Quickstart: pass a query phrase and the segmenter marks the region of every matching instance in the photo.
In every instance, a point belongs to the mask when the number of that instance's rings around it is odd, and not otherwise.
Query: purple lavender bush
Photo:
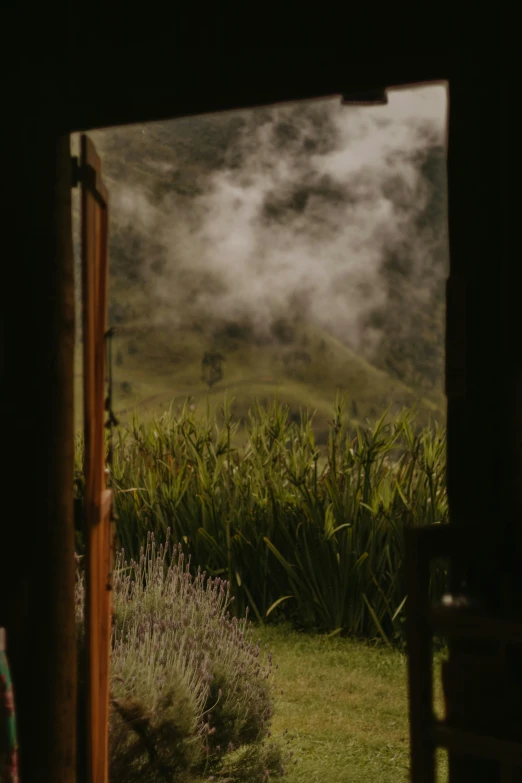
[[[162,781],[218,780],[231,783],[256,783],[282,777],[287,753],[278,743],[268,739],[272,706],[271,686],[272,658],[261,654],[260,645],[254,643],[252,626],[247,617],[238,620],[227,611],[231,601],[229,584],[218,578],[211,578],[199,569],[194,577],[179,545],[168,558],[169,540],[157,550],[153,535],[149,534],[139,561],[126,562],[123,551],[117,556],[114,570],[113,605],[114,613],[111,657],[110,776],[113,783],[154,783]],[[84,576],[78,567],[76,594],[76,616],[80,657],[84,649],[83,609],[84,605]]]

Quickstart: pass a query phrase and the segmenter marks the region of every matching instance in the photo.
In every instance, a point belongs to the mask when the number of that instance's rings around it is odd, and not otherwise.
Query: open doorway
[[[295,730],[296,781],[331,771],[333,780],[351,779],[356,771],[369,780],[406,779],[408,764],[407,721],[404,660],[400,648],[404,601],[400,523],[446,522],[443,430],[429,428],[419,436],[399,411],[416,403],[418,425],[444,424],[443,370],[444,288],[447,271],[445,152],[446,90],[441,84],[390,92],[387,106],[342,107],[338,98],[89,133],[100,153],[111,200],[111,308],[114,409],[119,420],[113,477],[120,539],[128,556],[137,557],[149,529],[160,545],[169,526],[174,539],[208,574],[229,581],[240,618],[248,610],[280,657],[284,682],[274,715],[274,728]],[[240,736],[227,737],[218,705],[212,726],[232,743],[232,764]],[[379,638],[385,649],[358,648],[349,638]],[[206,739],[215,763],[219,764],[218,743]],[[314,668],[317,689],[304,676]],[[389,423],[374,425],[389,408]],[[256,737],[263,736],[263,704]],[[321,635],[296,638],[297,630]],[[130,659],[121,657],[122,678]],[[337,392],[347,398],[335,406]]]

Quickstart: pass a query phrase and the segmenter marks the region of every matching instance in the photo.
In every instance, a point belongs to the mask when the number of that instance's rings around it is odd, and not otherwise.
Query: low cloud
[[[141,238],[138,263],[146,286],[150,321],[178,323],[204,319],[230,320],[247,319],[259,332],[266,332],[275,317],[297,315],[318,324],[359,350],[379,341],[379,333],[367,331],[368,314],[387,305],[389,291],[382,269],[391,252],[411,258],[410,289],[403,294],[428,299],[434,285],[439,285],[447,270],[433,270],[433,256],[440,239],[428,225],[420,232],[417,220],[430,199],[430,187],[420,168],[430,148],[446,144],[446,87],[432,86],[390,91],[387,106],[365,107],[342,106],[339,98],[233,113],[243,119],[223,163],[216,170],[203,172],[198,193],[187,196],[175,191],[157,197],[123,167],[117,179],[110,183],[112,220],[123,238],[127,231]],[[184,165],[179,155],[168,159],[162,148],[163,159],[148,160],[148,171],[168,175]],[[183,122],[192,125],[195,145],[198,138],[198,117]],[[110,133],[135,134],[142,132],[136,127]]]

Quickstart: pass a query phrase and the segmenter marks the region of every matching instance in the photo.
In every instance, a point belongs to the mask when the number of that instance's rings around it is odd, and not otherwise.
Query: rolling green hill
[[[244,423],[254,399],[268,404],[277,393],[279,400],[288,405],[292,416],[299,416],[300,409],[316,410],[315,429],[319,443],[326,436],[327,422],[331,419],[336,393],[340,391],[347,394],[349,415],[353,424],[380,417],[385,408],[397,409],[417,404],[419,423],[433,419],[444,420],[444,401],[442,396],[427,398],[372,365],[324,331],[298,326],[284,342],[256,342],[230,329],[226,332],[206,332],[197,326],[184,329],[124,325],[116,330],[112,345],[113,367],[113,408],[124,423],[133,409],[159,412],[172,404],[179,410],[187,397],[202,410],[222,405],[225,393],[234,400],[234,416]],[[221,355],[223,378],[210,387],[202,378],[202,359],[207,351]],[[76,424],[81,426],[81,344],[76,355]]]

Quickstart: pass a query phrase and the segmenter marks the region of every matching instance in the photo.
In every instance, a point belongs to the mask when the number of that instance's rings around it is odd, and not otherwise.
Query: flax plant
[[[238,422],[233,420],[230,401],[226,399],[218,416],[202,415],[186,406],[177,417],[171,410],[146,420],[135,415],[128,429],[119,428],[115,435],[112,485],[115,492],[118,532],[125,551],[135,557],[148,531],[161,538],[170,526],[173,538],[197,567],[228,581],[235,600],[233,610],[239,618],[248,607],[259,623],[285,618],[299,628],[364,637],[378,636],[391,645],[402,642],[406,594],[404,568],[404,530],[411,525],[444,524],[449,520],[445,484],[445,431],[436,424],[418,431],[412,410],[391,417],[387,412],[376,422],[353,428],[346,413],[346,397],[336,398],[327,448],[316,445],[312,412],[302,410],[299,422],[290,418],[290,411],[276,399],[269,406],[254,403],[246,425],[247,443],[239,449],[236,445]],[[441,594],[447,575],[442,565],[432,574],[432,594]],[[81,453],[77,454],[78,488],[81,483]]]

